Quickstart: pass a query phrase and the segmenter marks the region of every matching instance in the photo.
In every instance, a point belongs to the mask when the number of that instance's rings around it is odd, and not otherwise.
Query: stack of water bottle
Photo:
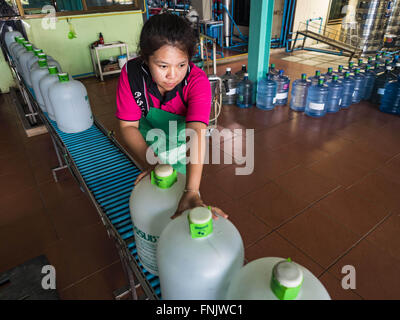
[[[86,89],[84,85],[80,82],[71,78],[67,73],[62,73],[60,64],[50,56],[45,54],[42,49],[35,48],[32,44],[25,40],[19,32],[14,30],[10,27],[4,38],[5,45],[12,62],[25,86],[30,92],[45,115],[53,121],[55,121],[58,128],[65,133],[75,133],[83,131],[89,128],[93,125],[93,118]]]
[[[400,60],[398,55],[391,59],[388,54],[376,54],[375,59],[368,57],[367,64],[360,58],[356,67],[354,62],[349,62],[348,69],[340,65],[335,73],[331,67],[326,74],[322,74],[317,70],[314,76],[307,78],[307,74],[302,74],[301,78],[293,82],[290,106],[292,110],[302,112],[310,116],[317,117],[323,116],[327,113],[334,113],[342,109],[347,109],[353,104],[358,103],[362,100],[368,100],[379,105],[381,111],[396,114],[400,114],[400,84],[398,78],[400,74]],[[284,70],[277,71],[272,63],[266,76],[258,82],[256,100],[256,105],[259,109],[272,110],[277,106],[286,105],[288,101],[290,78],[284,75]],[[253,104],[253,96],[254,84],[249,80],[245,64],[240,71],[233,76],[230,67],[222,78],[224,83],[223,98],[223,104],[235,104],[241,108],[250,108]]]
[[[262,79],[258,85],[257,101],[257,105],[260,109],[269,110],[273,109],[276,106],[287,104],[290,82],[290,78],[284,75],[284,70],[277,71],[274,64],[271,64],[268,75],[266,79]],[[245,65],[243,65],[241,70],[234,75],[231,72],[231,68],[227,68],[225,75],[221,76],[223,84],[222,97],[223,104],[235,104],[241,108],[250,108],[254,104],[253,97],[254,83],[249,80]]]

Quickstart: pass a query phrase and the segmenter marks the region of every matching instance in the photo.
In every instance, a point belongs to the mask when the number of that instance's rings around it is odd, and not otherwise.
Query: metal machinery
[[[342,32],[353,38],[356,34],[359,38],[359,48],[363,54],[370,54],[381,50],[384,45],[384,37],[385,33],[390,32],[398,26],[399,1],[385,0],[350,0],[345,18],[343,20],[341,28]],[[348,42],[348,38],[343,39]]]
[[[398,50],[400,46],[400,0],[394,0],[392,3],[391,13],[387,23],[387,26],[385,31],[384,42],[384,47],[389,49],[392,48],[395,50]]]
[[[57,181],[56,171],[68,168],[79,184],[82,191],[86,193],[96,208],[110,238],[114,240],[117,249],[129,284],[127,289],[114,295],[118,299],[130,292],[133,299],[144,298],[138,297],[137,290],[141,286],[145,299],[160,299],[161,295],[159,278],[151,274],[143,267],[138,258],[129,208],[129,200],[134,181],[141,171],[129,154],[116,140],[112,131],[108,131],[94,118],[94,123],[92,127],[80,133],[68,134],[59,130],[56,123],[43,113],[38,104],[24,83],[6,49],[4,44],[0,41],[5,56],[24,101],[19,99],[17,90],[11,88],[11,93],[18,109],[22,109],[20,105],[24,102],[29,106],[29,112],[22,117],[32,118],[32,124],[43,123],[51,137],[58,160],[58,167],[52,170],[55,181]],[[210,81],[213,92],[212,109],[210,117],[210,129],[215,128],[222,104],[221,87],[221,79],[216,76],[216,62],[214,58],[213,65],[214,75],[209,76]],[[214,39],[201,34],[200,43],[211,39],[215,52],[217,46]]]

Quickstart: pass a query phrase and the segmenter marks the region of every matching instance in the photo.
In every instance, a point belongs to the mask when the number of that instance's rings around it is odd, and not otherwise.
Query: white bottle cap
[[[155,173],[158,177],[163,178],[168,177],[173,174],[173,168],[171,165],[167,164],[159,164],[161,165],[157,165],[154,171],[155,171]]]
[[[232,68],[228,67],[226,69],[227,72],[231,71],[231,69]]]
[[[197,207],[189,211],[189,217],[190,221],[194,224],[201,225],[206,223],[210,221],[211,218],[212,220],[212,215],[211,211],[207,208],[203,207]]]
[[[303,272],[295,263],[284,260],[278,263],[274,267],[273,272],[276,280],[282,285],[287,288],[296,288],[302,283],[303,279]]]
[[[8,26],[8,31],[11,32],[13,31],[13,27],[12,26]]]
[[[246,73],[243,75],[248,77],[248,73]]]

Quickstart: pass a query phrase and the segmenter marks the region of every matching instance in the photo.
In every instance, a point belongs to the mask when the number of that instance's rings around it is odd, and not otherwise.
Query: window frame
[[[327,14],[327,19],[326,17],[327,23],[327,25],[334,25],[341,24],[343,20],[343,18],[331,19],[329,19],[330,14],[332,6],[332,4],[334,0],[330,0],[329,7]]]
[[[104,6],[88,7],[85,0],[81,0],[84,10],[74,11],[69,11],[55,12],[56,17],[70,16],[77,15],[83,15],[103,13],[117,12],[128,11],[134,11],[141,10],[137,0],[132,0],[134,3],[130,5],[116,5]],[[21,0],[13,0],[16,2],[19,12],[20,17],[24,19],[31,19],[42,18],[46,17],[49,13],[41,14],[25,14],[25,10],[22,5]],[[54,0],[51,1],[54,2]]]

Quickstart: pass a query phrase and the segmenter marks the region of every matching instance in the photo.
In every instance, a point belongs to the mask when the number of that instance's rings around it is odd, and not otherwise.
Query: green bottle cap
[[[351,69],[354,65],[354,62],[350,61],[352,62],[349,62],[349,67],[351,67]]]
[[[38,58],[38,54],[43,52],[43,50],[41,49],[36,49],[38,48],[34,49],[34,53],[36,57],[37,56]]]
[[[359,74],[360,73],[360,69],[358,67],[355,71],[356,74]]]
[[[271,68],[274,69],[275,68],[275,64],[271,64]]]
[[[270,287],[272,291],[278,299],[283,300],[294,300],[298,295],[302,286],[304,278],[302,271],[298,265],[292,262],[290,258],[286,259],[276,264],[273,268],[270,283]]]
[[[198,207],[191,210],[188,215],[188,219],[191,237],[195,239],[207,237],[208,235],[212,234],[213,230],[212,212],[210,207],[207,208],[203,207]]]
[[[28,43],[24,45],[26,46],[25,47],[28,52],[33,51],[33,45],[29,43]]]
[[[42,68],[48,67],[47,62],[47,60],[45,59],[39,59],[38,62],[39,67]]]
[[[333,81],[337,81],[338,80],[338,76],[336,75],[333,76]]]
[[[322,78],[321,77],[318,81],[318,82],[319,85],[323,85],[324,83],[324,79]]]
[[[39,59],[46,59],[47,61],[47,55],[45,53],[41,52],[39,53],[37,54],[39,55],[37,55]]]
[[[320,70],[317,70],[315,74],[316,76],[320,76],[321,74]]]
[[[58,70],[57,66],[49,66],[48,69],[49,70],[49,74],[57,74],[58,72]]]
[[[19,43],[20,43],[24,40],[26,40],[24,38],[20,36],[16,36],[15,39],[16,42]]]
[[[350,72],[346,72],[345,74],[345,78],[349,78],[350,76]]]
[[[151,173],[151,183],[156,186],[162,189],[167,189],[171,187],[177,180],[177,171],[173,169],[174,168],[170,165],[166,164],[159,164]]]
[[[359,65],[363,64],[363,59],[358,59],[358,63]]]
[[[371,57],[372,56],[368,57],[368,62],[370,62],[374,59]]]
[[[59,82],[67,82],[69,81],[69,77],[68,73],[60,73],[58,74]]]
[[[307,76],[304,72],[301,76],[302,81],[303,80],[306,80]]]
[[[343,65],[339,65],[338,68],[339,71],[341,72],[343,69]]]
[[[328,73],[331,74],[333,72],[333,68],[331,67],[328,68]]]

